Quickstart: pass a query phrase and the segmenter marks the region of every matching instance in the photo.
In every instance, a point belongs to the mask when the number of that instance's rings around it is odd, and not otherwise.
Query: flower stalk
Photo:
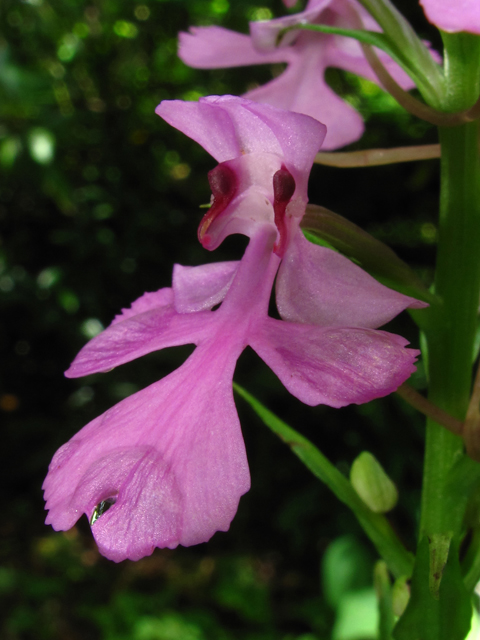
[[[321,152],[317,153],[314,163],[318,164],[340,168],[351,168],[377,166],[439,158],[440,156],[440,144],[432,144],[430,145],[425,145],[398,147],[389,149],[384,149],[380,148],[347,152]]]
[[[472,356],[477,317],[480,282],[480,267],[478,258],[480,254],[480,167],[478,155],[478,123],[474,122],[453,128],[440,128],[440,138],[442,150],[439,243],[435,281],[435,293],[442,299],[443,304],[431,310],[430,325],[427,334],[430,383],[429,400],[460,421],[464,420],[469,401],[471,380]],[[427,422],[427,432],[420,534],[430,535],[459,529],[461,522],[451,522],[451,515],[446,509],[447,474],[456,460],[463,455],[463,442],[459,436],[448,432],[430,417]]]

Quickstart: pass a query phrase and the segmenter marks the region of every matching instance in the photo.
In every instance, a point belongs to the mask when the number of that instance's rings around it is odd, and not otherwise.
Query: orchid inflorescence
[[[166,122],[201,145],[219,163],[208,174],[212,200],[197,229],[201,246],[212,252],[232,233],[250,238],[242,260],[191,266],[174,265],[171,287],[144,294],[80,351],[65,375],[72,378],[106,371],[156,350],[187,344],[195,345],[194,351],[175,372],[130,396],[88,424],[55,454],[44,484],[48,522],[57,530],[68,530],[85,513],[101,553],[115,561],[138,560],[158,547],[188,546],[209,540],[215,532],[228,530],[242,496],[250,487],[248,464],[232,391],[235,364],[247,345],[270,367],[291,394],[309,406],[324,404],[335,408],[368,402],[399,390],[401,396],[429,417],[426,471],[420,533],[436,562],[446,563],[450,540],[454,549],[469,495],[480,475],[464,452],[462,436],[471,458],[479,458],[478,381],[469,405],[465,387],[450,398],[442,367],[439,363],[461,357],[471,367],[480,275],[473,257],[469,269],[450,257],[464,242],[474,247],[478,224],[469,221],[471,232],[463,234],[450,225],[455,206],[449,194],[456,193],[465,205],[456,218],[466,220],[479,199],[468,173],[479,171],[475,132],[461,158],[474,158],[458,171],[448,155],[454,147],[452,131],[476,127],[479,87],[468,85],[462,94],[451,74],[460,57],[459,34],[477,56],[480,50],[474,34],[480,34],[480,4],[475,0],[464,0],[460,8],[445,0],[420,0],[428,18],[441,29],[446,48],[446,64],[415,32],[388,0],[309,0],[305,9],[282,18],[250,24],[249,36],[215,26],[194,27],[179,36],[179,56],[189,65],[205,69],[286,62],[286,70],[268,84],[248,91],[244,96],[208,96],[193,102],[165,99],[155,111]],[[337,215],[308,205],[308,180],[314,162],[346,167],[440,156],[441,152],[447,186],[442,202],[445,212],[443,242],[457,243],[453,249],[439,250],[439,271],[430,292],[392,251]],[[441,125],[441,145],[335,154],[329,152],[359,139],[365,128],[360,114],[331,90],[324,78],[330,65],[362,76],[388,89],[411,112]],[[411,577],[413,562],[375,506],[357,497],[346,480],[327,480],[339,497],[351,507],[396,577]],[[403,337],[378,329],[405,309],[410,309],[429,345],[431,401],[405,386],[421,351],[409,349]],[[442,492],[452,491],[463,463],[470,479],[455,508],[446,509],[432,479],[442,483]],[[462,317],[460,296],[451,275],[457,266],[472,302]],[[363,456],[379,479],[386,474],[370,454]],[[442,597],[436,572],[429,584],[435,599]],[[450,347],[450,335],[464,315],[468,319]],[[465,579],[469,585],[479,572],[475,558]],[[435,477],[433,460],[444,466],[448,449],[451,462]],[[279,318],[268,315],[273,288]],[[317,234],[318,243],[306,238],[303,227]],[[423,571],[419,552],[413,580]],[[358,462],[354,476],[364,479],[364,470]],[[322,477],[305,453],[304,463]],[[392,288],[372,277],[384,274]],[[422,99],[406,93],[416,86]],[[466,373],[464,387],[471,384],[471,371]],[[458,510],[456,525],[447,519]]]

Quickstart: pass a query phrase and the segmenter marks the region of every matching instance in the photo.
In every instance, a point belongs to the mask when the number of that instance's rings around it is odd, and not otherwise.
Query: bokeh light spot
[[[137,27],[132,23],[128,21],[119,20],[114,23],[113,29],[114,33],[120,37],[127,38],[131,39],[136,37],[138,33]]]
[[[30,154],[33,160],[40,164],[48,164],[54,159],[55,145],[55,139],[53,134],[45,128],[33,128],[28,135],[28,145]]]
[[[93,338],[104,330],[104,327],[100,320],[96,318],[90,318],[86,320],[81,324],[80,330],[83,335],[88,338]]]

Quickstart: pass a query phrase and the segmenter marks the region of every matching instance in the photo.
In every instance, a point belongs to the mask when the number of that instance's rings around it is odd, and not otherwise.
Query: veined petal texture
[[[250,345],[275,373],[290,393],[308,405],[324,404],[338,408],[353,403],[361,404],[386,395],[396,390],[415,370],[414,362],[420,351],[404,348],[408,343],[404,338],[383,331],[352,327],[318,327],[283,322],[268,318],[250,340]]]
[[[237,509],[239,499],[249,488],[250,481],[244,446],[233,398],[231,381],[238,352],[232,350],[227,341],[224,345],[212,344],[198,348],[180,368],[162,380],[124,400],[85,427],[57,452],[52,461],[44,486],[49,513],[46,521],[57,530],[69,529],[84,512],[92,522],[92,531],[102,553],[112,560],[137,559],[151,553],[155,546],[174,548],[177,544],[190,545],[208,540],[217,531],[227,531]],[[93,513],[109,500],[111,507],[94,520]]]
[[[212,320],[208,310],[195,314],[180,314],[175,311],[173,304],[173,295],[170,303],[147,309],[148,305],[156,300],[155,294],[147,293],[136,301],[129,310],[125,310],[108,328],[92,339],[83,347],[74,360],[65,375],[72,378],[110,370],[115,367],[152,352],[163,348],[188,344],[197,344],[208,335]],[[133,309],[141,312],[132,314]]]

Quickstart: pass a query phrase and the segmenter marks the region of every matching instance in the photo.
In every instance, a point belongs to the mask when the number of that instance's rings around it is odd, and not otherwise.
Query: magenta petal
[[[328,66],[336,67],[363,77],[371,81],[380,86],[382,86],[377,76],[363,55],[359,43],[353,41],[353,45],[338,47],[330,46],[328,58],[329,62]],[[385,53],[375,48],[375,51],[382,63],[393,78],[404,90],[412,89],[415,85],[414,81],[410,78],[406,72]],[[358,53],[356,50],[358,45]]]
[[[364,129],[363,120],[357,111],[331,90],[324,80],[325,64],[321,56],[322,52],[320,48],[311,47],[294,57],[284,73],[274,80],[247,93],[245,97],[255,101],[273,105],[280,108],[308,115],[326,125],[326,136],[322,146],[322,150],[329,150],[336,149],[356,141],[362,136]]]
[[[249,489],[250,480],[244,445],[233,399],[231,379],[237,355],[226,343],[197,349],[185,364],[169,376],[121,402],[85,427],[57,452],[52,461],[44,486],[48,513],[47,522],[57,530],[69,529],[84,512],[90,520],[97,505],[110,498],[116,502],[92,524],[92,531],[103,554],[112,560],[137,559],[152,552],[155,546],[174,548],[177,544],[190,545],[206,541],[217,531],[227,531],[236,511],[240,497]]]
[[[158,309],[162,307],[166,308],[173,303],[173,292],[171,288],[163,288],[155,292],[147,292],[134,301],[128,309],[122,309],[120,314],[115,317],[110,326],[129,318],[153,309]]]
[[[476,0],[420,0],[420,4],[423,8],[428,20],[442,30],[450,33],[463,31],[476,34],[480,34],[480,3]]]
[[[303,179],[307,180],[316,155],[323,143],[326,133],[325,125],[313,118],[303,113],[294,113],[262,103],[254,102],[245,99],[244,109],[250,113],[249,117],[245,116],[246,131],[248,132],[250,152],[264,153],[268,152],[277,153],[282,156],[289,170],[295,169],[298,174],[306,174]],[[279,149],[262,147],[262,141],[258,139],[250,121],[252,116],[262,122],[274,136]],[[299,175],[295,175],[295,179],[299,180]]]
[[[383,325],[408,307],[415,308],[422,308],[428,305],[420,301],[387,288],[345,257],[334,251],[308,242],[300,231],[295,236],[280,267],[276,287],[277,307],[282,318],[290,321],[325,326],[345,326],[375,328]]]
[[[215,100],[200,99],[199,102],[187,102],[180,100],[163,100],[154,111],[169,124],[182,132],[198,143],[219,162],[223,162],[241,155],[241,144],[228,113],[216,105]]]
[[[265,64],[284,61],[285,53],[278,49],[268,53],[259,51],[253,46],[252,39],[247,35],[242,34],[217,26],[207,27],[190,27],[189,33],[183,32],[179,33],[179,48],[178,55],[183,62],[192,67],[209,69],[216,68],[224,68],[260,64]]]
[[[170,124],[197,142],[220,163],[251,153],[271,153],[283,157],[287,165],[291,164],[300,171],[310,170],[315,155],[322,143],[325,133],[325,127],[311,118],[301,114],[286,113],[269,105],[261,105],[244,98],[226,95],[201,98],[198,103],[179,101],[164,101],[156,108],[156,113]]]
[[[314,327],[307,325],[292,324],[268,318],[249,341],[250,345],[275,373],[290,393],[308,405],[324,404],[338,408],[352,403],[361,404],[389,394],[397,389],[415,370],[414,362],[419,351],[404,348],[408,342],[402,337],[379,330],[344,327]]]
[[[209,311],[196,314],[179,314],[169,305],[141,313],[121,321],[116,321],[105,330],[87,343],[78,354],[65,375],[72,378],[99,372],[104,372],[151,352],[168,347],[189,344],[198,344],[202,339],[210,334],[211,320]]]
[[[190,313],[209,309],[222,302],[234,278],[240,263],[239,261],[213,263],[191,267],[175,264],[173,272],[172,287],[174,291],[174,303],[176,311],[180,313]]]

